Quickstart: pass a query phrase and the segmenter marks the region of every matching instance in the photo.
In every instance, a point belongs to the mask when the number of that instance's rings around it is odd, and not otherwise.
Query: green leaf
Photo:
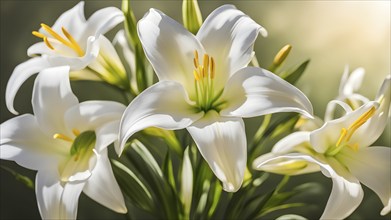
[[[34,183],[29,177],[22,175],[8,167],[1,165],[0,167],[5,170],[7,171],[14,176],[16,180],[22,183],[29,188],[33,189],[35,188]]]
[[[202,24],[202,17],[197,0],[183,0],[182,7],[182,15],[184,27],[186,27],[191,33],[196,34],[201,26]]]
[[[153,83],[153,71],[148,62],[145,55],[139,38],[137,32],[137,22],[135,17],[131,6],[128,0],[122,0],[122,10],[124,14],[125,18],[124,25],[127,38],[130,45],[133,49],[135,54],[135,64],[137,89],[139,93],[140,93]]]
[[[124,24],[126,33],[128,40],[129,44],[130,42],[131,47],[135,48],[137,44],[138,46],[140,43],[137,33],[137,22],[130,4],[129,1],[130,0],[123,0],[122,3],[122,10],[124,14],[125,18]]]
[[[284,114],[273,114],[271,119],[265,116],[264,121],[261,126],[257,133],[257,138],[254,138],[253,142],[249,146],[248,162],[252,162],[253,160],[264,152],[271,149],[264,148],[264,144],[268,141],[273,140],[279,135],[292,132],[295,124],[299,117],[298,113],[286,113]]]
[[[283,73],[279,74],[280,77],[292,84],[295,84],[302,75],[306,69],[310,61],[311,60],[306,60],[301,64],[295,67],[290,69],[290,70],[282,72]]]
[[[173,168],[172,160],[170,155],[170,151],[167,151],[166,157],[164,161],[162,169],[163,171],[164,176],[168,179],[168,181],[174,189],[176,188],[176,184],[175,179]]]
[[[152,195],[144,184],[137,176],[134,172],[124,165],[116,160],[111,160],[114,173],[119,184],[122,190],[129,200],[136,206],[142,209],[149,211],[153,211],[153,204]]]
[[[175,190],[172,187],[169,182],[165,177],[162,170],[154,157],[147,148],[139,140],[135,139],[131,143],[125,154],[128,159],[128,161],[141,176],[145,180],[144,184],[147,185],[153,197],[154,203],[154,210],[153,214],[157,218],[173,219],[178,218],[180,211],[177,207],[180,207],[180,202],[179,195],[177,195]]]

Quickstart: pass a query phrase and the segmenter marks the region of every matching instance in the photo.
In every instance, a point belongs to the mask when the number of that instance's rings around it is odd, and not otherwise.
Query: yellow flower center
[[[363,114],[356,120],[346,129],[347,128],[342,128],[340,132],[340,135],[336,144],[335,147],[331,148],[330,149],[326,154],[332,156],[338,153],[342,148],[346,146],[351,148],[356,151],[357,151],[359,147],[359,143],[349,143],[350,140],[355,131],[360,127],[372,117],[376,111],[376,107],[371,107],[370,109]]]
[[[65,35],[66,39],[65,39],[57,33],[50,27],[47,25],[42,23],[41,26],[43,29],[51,35],[50,39],[49,37],[39,32],[35,31],[32,32],[33,35],[39,38],[43,39],[43,40],[47,47],[53,50],[55,50],[55,49],[50,41],[51,40],[55,40],[61,43],[75,51],[80,57],[85,55],[83,54],[85,54],[83,50],[82,50],[80,46],[68,31],[63,27],[62,28],[62,33]]]
[[[196,49],[194,52],[194,58],[193,60],[195,69],[193,70],[193,74],[195,79],[196,101],[197,105],[200,109],[206,112],[211,109],[215,109],[218,110],[222,102],[216,102],[221,95],[223,90],[216,93],[214,88],[215,68],[215,62],[213,58],[206,54],[205,53],[203,57],[202,64],[200,64],[198,52]]]

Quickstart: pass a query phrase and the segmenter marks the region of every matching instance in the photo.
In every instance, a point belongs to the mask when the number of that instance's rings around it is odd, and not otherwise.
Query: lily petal
[[[126,213],[127,211],[122,193],[113,174],[110,162],[107,156],[107,149],[101,151],[96,165],[92,172],[91,176],[88,180],[83,190],[84,193],[94,200],[103,205],[117,212],[122,213]]]
[[[97,73],[96,72],[89,69],[81,69],[83,70],[79,70],[71,71],[70,74],[70,79],[73,80],[85,80],[98,81],[102,81],[102,79],[98,77]]]
[[[43,169],[49,167],[55,167],[61,156],[66,156],[68,152],[68,146],[60,142],[56,142],[53,138],[49,137],[41,131],[37,122],[33,115],[26,114],[11,119],[4,122],[0,125],[0,146],[1,144],[0,153],[0,158],[2,159],[15,161],[15,162],[24,167],[35,170]]]
[[[352,94],[360,88],[365,74],[365,70],[363,68],[359,68],[355,69],[349,76],[348,67],[346,67],[344,73],[343,77],[342,77],[339,89],[339,94],[344,96],[346,97]]]
[[[96,134],[96,140],[95,149],[99,152],[100,152],[113,142],[118,140],[119,122],[121,121],[117,120],[112,122],[111,122],[104,125],[100,127],[95,130]]]
[[[367,123],[366,123],[356,131],[352,138],[352,141],[359,141],[364,146],[369,146],[377,140],[383,132],[385,128],[389,123],[389,118],[391,114],[390,108],[391,100],[391,75],[388,75],[382,84],[379,90],[375,101],[379,102],[379,106],[376,110],[375,114],[369,119]]]
[[[84,130],[94,130],[102,126],[106,123],[120,120],[124,111],[126,107],[122,104],[114,101],[85,101],[71,108],[65,113],[64,120],[66,124],[67,129],[71,130],[75,128],[79,129],[80,131]]]
[[[207,162],[214,173],[222,182],[224,190],[230,192],[236,192],[240,187],[242,183],[247,160],[246,138],[244,124],[242,118],[220,117],[216,111],[208,111],[208,113],[201,119],[195,122],[190,126],[187,129],[195,142],[201,154]]]
[[[295,132],[285,137],[279,141],[273,146],[272,151],[274,153],[287,153],[295,151],[300,151],[301,148],[305,148],[307,143],[309,143],[310,139],[310,132],[304,131],[298,131],[300,132]]]
[[[340,152],[338,155],[339,160],[343,161],[353,175],[358,178],[359,181],[374,191],[379,197],[384,205],[384,211],[382,211],[382,215],[386,214],[390,211],[391,203],[391,193],[390,189],[391,185],[391,174],[389,170],[391,163],[390,159],[391,155],[391,148],[387,147],[370,147],[361,149],[357,152],[347,148]]]
[[[76,219],[77,215],[79,197],[85,185],[85,182],[69,182],[65,184],[62,194],[60,206],[64,210],[61,213],[60,218],[63,219]]]
[[[333,158],[324,159],[317,158],[307,155],[297,153],[289,154],[273,158],[272,160],[297,161],[307,161],[315,164],[319,166],[323,174],[328,177],[332,179],[333,183],[332,190],[324,211],[320,219],[343,219],[347,217],[358,207],[362,200],[363,196],[363,191],[361,186],[357,179],[348,172],[345,167]],[[262,166],[257,168],[262,169]]]
[[[284,154],[279,154],[271,152],[260,156],[254,160],[252,165],[253,169],[268,172],[284,175],[292,175],[290,176],[297,175],[306,174],[321,171],[318,165],[310,162],[306,160],[299,158],[286,158]]]
[[[193,74],[194,66],[193,61],[194,55],[194,51],[197,50],[201,59],[204,53],[204,50],[202,46],[195,36],[193,35],[180,24],[163,13],[155,9],[150,9],[148,13],[139,21],[137,26],[138,34],[146,55],[148,59],[151,63],[160,81],[165,80],[173,80],[182,84],[186,88],[194,87],[194,79]]]
[[[99,52],[99,39],[92,36],[91,36],[84,42],[87,46],[86,47],[85,55],[83,57],[75,56],[66,56],[54,54],[54,55],[47,56],[47,59],[51,66],[63,66],[65,65],[70,66],[71,71],[84,69],[88,64],[98,56]]]
[[[351,107],[346,103],[342,101],[338,100],[331,100],[327,105],[325,113],[324,121],[326,122],[331,120],[334,119],[334,115],[335,109],[337,106],[337,105],[341,107],[345,112],[345,114],[349,113],[353,111]]]
[[[63,27],[76,39],[80,39],[81,34],[80,30],[84,29],[86,25],[86,20],[84,14],[84,3],[85,5],[84,1],[80,2],[72,8],[60,15],[54,24],[51,28],[56,32],[58,33],[62,33],[62,29]],[[41,33],[45,33],[45,32],[41,27],[40,31]]]
[[[316,152],[320,153],[324,153],[328,150],[330,146],[334,146],[337,143],[340,136],[340,132],[343,128],[347,129],[362,115],[367,112],[372,108],[378,106],[378,103],[373,101],[367,103],[359,108],[345,115],[340,118],[326,122],[322,127],[310,133],[310,142]],[[373,138],[361,133],[359,136],[359,132],[368,131],[362,128],[365,124],[357,129],[352,136],[349,142],[354,144],[359,142],[360,146],[358,147],[367,147],[368,145],[362,143],[368,143],[368,140],[372,140]]]
[[[183,87],[178,83],[171,81],[161,81],[150,87],[137,96],[126,109],[121,120],[119,135],[120,147],[115,149],[119,155],[123,150],[127,139],[135,133],[143,129],[150,127],[157,127],[169,130],[181,129],[185,128],[203,116],[204,113],[199,111],[193,107],[191,102],[188,98],[187,94]],[[174,107],[176,111],[172,111]]]
[[[332,190],[324,211],[320,219],[343,219],[347,217],[358,207],[361,202],[363,198],[363,190],[358,180],[347,171],[345,167],[333,158],[327,158],[330,165],[321,163],[321,162],[314,160],[322,169],[323,174],[331,178],[333,182]]]
[[[225,116],[251,117],[280,112],[297,112],[302,114],[311,119],[313,110],[311,104],[307,97],[298,89],[269,71],[260,68],[252,67],[247,67],[240,70],[229,79],[223,93],[222,99],[227,101],[226,105],[220,114]]]
[[[32,58],[18,65],[14,70],[7,84],[6,91],[6,104],[9,111],[14,114],[19,114],[14,108],[13,103],[14,105],[14,100],[17,93],[17,92],[24,82],[31,76],[50,66],[46,59],[42,57],[35,57],[37,58]]]
[[[62,207],[60,207],[61,201],[61,197],[64,189],[59,180],[58,175],[55,170],[50,171],[48,170],[43,170],[37,172],[35,183],[35,187],[38,206],[42,219],[58,219],[62,217],[61,213],[62,211]]]
[[[83,188],[86,182],[72,183],[67,183],[63,186],[60,182],[56,171],[42,170],[38,172],[36,178],[36,193],[39,210],[42,218],[45,219],[76,219],[78,204],[78,199]]]
[[[215,59],[216,65],[216,77],[225,76],[221,83],[224,85],[226,81],[229,77],[240,69],[248,65],[254,55],[253,47],[259,32],[266,37],[267,33],[266,30],[241,11],[236,9],[234,5],[224,5],[213,11],[207,18],[196,35],[204,47],[207,53]]]
[[[95,60],[88,64],[88,67],[100,74],[102,78],[108,80],[106,81],[112,82],[113,80],[113,75],[124,74],[119,76],[123,79],[126,79],[126,73],[125,68],[122,63],[113,45],[107,38],[102,35],[103,36],[100,36],[98,42],[99,40],[100,52],[99,50],[100,55]],[[112,69],[115,69],[115,72],[112,72]]]
[[[94,36],[97,38],[104,34],[113,28],[124,20],[124,16],[123,12],[119,9],[115,7],[107,7],[97,11],[88,19],[86,27],[87,27],[86,31],[84,34],[85,39],[89,36]]]
[[[67,131],[64,121],[65,112],[73,106],[78,105],[78,99],[72,92],[69,80],[69,66],[63,66],[61,67],[56,67],[43,70],[37,77],[34,85],[32,101],[33,110],[39,124],[43,131],[45,131],[48,135],[52,135],[56,133],[61,133],[65,135],[71,135],[70,131]]]

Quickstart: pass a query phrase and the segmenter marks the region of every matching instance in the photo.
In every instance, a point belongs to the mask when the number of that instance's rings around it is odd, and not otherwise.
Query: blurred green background
[[[340,77],[347,63],[352,70],[360,66],[367,70],[360,92],[371,99],[374,97],[385,76],[390,73],[391,46],[390,27],[390,1],[253,1],[198,1],[204,18],[213,10],[219,6],[227,3],[235,5],[268,30],[269,34],[267,38],[258,37],[255,47],[256,54],[262,67],[268,67],[275,53],[286,44],[291,44],[293,49],[285,65],[286,69],[309,58],[311,62],[303,77],[299,81],[297,85],[312,101],[316,115],[322,118],[327,102],[337,95]],[[51,25],[61,13],[77,4],[75,0],[47,0],[37,1],[1,0],[0,39],[1,56],[0,61],[0,95],[1,123],[14,116],[6,109],[4,100],[6,84],[15,66],[28,59],[26,52],[28,47],[39,40],[30,33],[38,29],[41,22]],[[39,215],[33,190],[26,187],[7,172],[1,169],[1,189],[0,219],[38,219]],[[136,18],[140,19],[147,10],[152,7],[159,9],[181,23],[181,1],[141,1],[131,1]],[[72,86],[80,101],[91,99],[119,99],[114,91],[95,83],[76,82]],[[106,219],[114,217],[125,219],[123,215],[118,215],[95,203],[85,196],[81,196],[78,219]],[[320,216],[331,189],[331,181],[320,174],[315,174],[302,177],[293,177],[293,182],[301,178],[310,181],[320,181],[326,183],[322,198],[306,198],[314,203],[319,203],[316,208],[307,207],[307,211],[300,210],[309,217],[315,218]],[[366,189],[364,202],[349,219],[377,219],[382,206],[380,201],[374,193]],[[15,108],[21,113],[31,113],[31,94],[34,77],[32,77],[20,89],[15,101]],[[95,11],[108,6],[120,7],[121,1],[104,1],[90,0],[85,3],[86,19]],[[1,165],[5,165],[33,178],[36,174],[7,161],[1,161]],[[382,137],[376,144],[390,146],[390,126],[388,126]],[[108,34],[109,38],[123,26],[119,26]],[[382,219],[391,219],[389,214]]]

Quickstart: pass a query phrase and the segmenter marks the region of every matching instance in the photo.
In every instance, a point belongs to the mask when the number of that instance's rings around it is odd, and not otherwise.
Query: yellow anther
[[[64,39],[58,34],[50,27],[47,25],[43,23],[41,23],[41,27],[51,35],[59,41],[64,44],[68,46],[71,46],[69,42]]]
[[[45,35],[41,33],[36,31],[32,31],[32,34],[37,37],[39,38],[43,38],[42,39],[46,36]]]
[[[74,140],[65,135],[58,133],[54,134],[53,137],[55,139],[59,139],[70,142],[74,142],[72,141]]]
[[[203,59],[203,63],[204,71],[208,71],[209,67],[209,56],[206,54],[204,54]]]
[[[215,63],[213,57],[209,58],[211,59],[210,68],[210,78],[213,79],[214,79],[215,73]]]
[[[347,136],[346,141],[349,141],[354,132],[361,126],[370,118],[373,116],[376,110],[376,108],[375,107],[371,107],[371,109],[366,112],[362,115],[348,128],[349,134]]]
[[[52,37],[68,47],[75,51],[79,56],[83,56],[84,52],[76,41],[67,30],[63,27],[62,26],[62,30],[63,34],[67,37],[65,39],[54,31],[52,28],[47,25],[43,23],[41,23],[41,27],[52,36]],[[49,42],[48,37],[43,34],[33,30],[32,34],[37,37],[42,38],[45,43],[49,48],[53,50],[55,49],[51,43]]]
[[[344,128],[341,129],[340,135],[338,140],[336,144],[337,150],[342,148],[343,146],[347,146],[353,149],[354,150],[358,150],[358,143],[356,143],[353,145],[348,144],[349,141],[356,130],[361,126],[370,118],[373,116],[377,108],[373,107],[372,108],[363,114],[355,121],[350,125],[348,129]]]
[[[199,73],[200,77],[205,77],[205,72],[204,74],[203,67],[202,66],[198,66],[197,71]]]
[[[198,52],[196,49],[194,52],[194,61],[193,59],[195,67],[196,68],[198,68],[199,64],[198,56]]]
[[[75,136],[79,136],[80,135],[80,131],[77,129],[72,129],[72,131]]]
[[[43,37],[43,40],[44,42],[47,46],[48,47],[53,50],[54,50],[54,48],[48,40],[47,37]]]
[[[79,56],[83,56],[84,54],[83,50],[80,47],[76,41],[69,33],[64,27],[62,27],[62,31],[69,41],[70,42],[72,46],[71,48],[75,50],[78,54]]]

